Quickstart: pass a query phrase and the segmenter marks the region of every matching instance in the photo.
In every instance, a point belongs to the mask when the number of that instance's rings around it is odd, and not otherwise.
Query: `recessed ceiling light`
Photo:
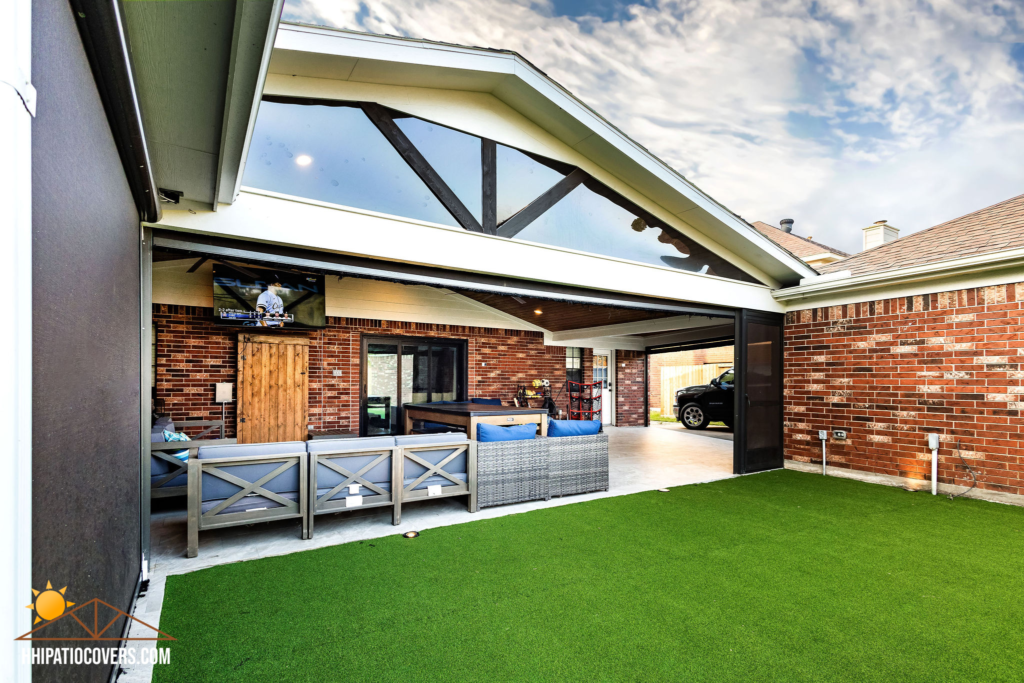
[[[542,310],[540,309],[535,309],[534,313],[538,315],[542,314]]]
[[[303,154],[296,157],[296,163],[301,166],[307,166],[312,162],[312,158],[310,156]]]

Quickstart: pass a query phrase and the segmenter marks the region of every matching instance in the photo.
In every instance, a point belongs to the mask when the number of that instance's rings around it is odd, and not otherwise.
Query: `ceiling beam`
[[[644,338],[647,348],[683,342],[698,341],[705,338],[711,338],[732,335],[735,329],[734,324],[731,320],[728,324],[688,330],[681,330]]]
[[[636,335],[660,332],[665,332],[709,326],[717,324],[717,319],[700,316],[683,315],[636,322],[622,323],[561,331],[552,333],[552,340],[557,341],[570,341],[576,339],[596,337]]]

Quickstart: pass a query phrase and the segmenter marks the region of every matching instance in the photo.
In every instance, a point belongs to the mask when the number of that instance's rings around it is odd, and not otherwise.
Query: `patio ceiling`
[[[677,312],[646,310],[545,299],[532,297],[511,296],[466,290],[453,290],[462,295],[481,303],[553,332],[608,325],[638,322],[679,316]]]

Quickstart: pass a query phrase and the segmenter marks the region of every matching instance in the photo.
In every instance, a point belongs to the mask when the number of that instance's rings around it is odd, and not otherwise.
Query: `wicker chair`
[[[609,463],[608,436],[605,432],[592,435],[549,438],[550,496],[555,497],[598,491],[609,490]]]
[[[481,508],[529,501],[550,499],[549,443],[551,439],[538,438],[527,440],[483,442],[477,444],[477,468],[478,504]]]

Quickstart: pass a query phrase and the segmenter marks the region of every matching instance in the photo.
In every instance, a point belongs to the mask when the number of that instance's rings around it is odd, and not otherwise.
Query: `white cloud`
[[[515,50],[714,197],[749,220],[797,219],[797,232],[854,252],[859,249],[861,227],[885,217],[907,234],[1024,191],[1024,89],[1021,72],[1009,54],[1012,41],[1024,42],[1024,5],[1014,0],[972,1],[820,0],[812,5],[789,0],[671,0],[629,7],[627,20],[559,17],[553,4],[523,0],[289,0],[285,18],[360,30]]]

